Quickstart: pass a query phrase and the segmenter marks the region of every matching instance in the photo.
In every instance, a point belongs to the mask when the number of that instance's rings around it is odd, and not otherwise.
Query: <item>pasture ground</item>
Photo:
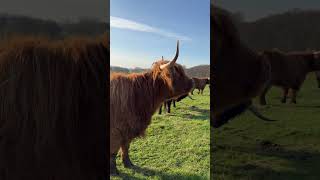
[[[320,179],[320,90],[317,86],[314,74],[310,74],[299,92],[297,99],[297,104],[284,104],[280,103],[281,94],[281,89],[273,87],[267,95],[267,106],[259,108],[263,114],[272,119],[279,120],[276,122],[264,122],[258,119],[248,112],[236,118],[221,128],[213,131],[213,139],[211,139],[213,145],[211,149],[212,155],[213,168],[211,177],[216,180],[240,180],[244,179],[261,180],[267,179],[278,180],[313,180]]]
[[[134,169],[125,169],[118,155],[117,166],[120,172],[120,176],[112,176],[111,180],[126,179],[152,179],[177,180],[181,179],[194,180],[209,179],[210,171],[210,126],[209,122],[210,110],[210,97],[209,88],[207,87],[202,95],[198,95],[196,90],[194,91],[193,100],[186,98],[180,102],[176,103],[177,107],[172,109],[170,114],[164,113],[161,115],[155,114],[151,124],[147,130],[146,137],[136,140],[131,144],[130,151],[131,160],[137,167]]]

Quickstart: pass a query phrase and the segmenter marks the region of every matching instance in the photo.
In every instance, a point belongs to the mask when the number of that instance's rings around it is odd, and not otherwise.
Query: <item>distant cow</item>
[[[121,152],[121,155],[123,163],[125,167],[132,167],[133,165],[129,157],[129,148],[131,141],[135,138],[143,136],[148,126],[151,122],[152,116],[165,100],[180,96],[189,92],[193,87],[193,80],[186,75],[182,66],[176,63],[179,53],[179,44],[178,42],[175,58],[171,61],[166,61],[162,60],[155,62],[151,70],[143,73],[123,74],[117,73],[111,74],[110,83],[110,132],[110,168],[111,174],[117,174],[116,161],[116,155],[120,148]]]
[[[203,90],[204,90],[206,85],[209,84],[210,84],[209,78],[199,78],[193,77],[192,79],[194,80],[195,86],[193,90],[191,90],[191,94],[193,95],[193,93],[194,89],[198,89],[198,94],[201,94],[199,93],[203,94]]]
[[[261,93],[270,77],[270,66],[269,62],[261,57],[242,43],[236,28],[231,19],[232,19],[227,11],[211,6],[211,55],[213,60],[211,66],[211,76],[210,80],[212,85],[211,94],[213,97],[212,108],[212,120],[211,125],[214,127],[219,127],[224,124],[230,119],[243,112],[247,109],[254,110],[252,105],[252,99]],[[261,113],[258,117],[262,118]],[[257,115],[257,111],[253,111]]]
[[[69,38],[62,40],[51,40],[35,37],[18,37],[7,41],[0,55],[0,180],[34,179],[50,180],[82,180],[105,179],[107,175],[106,171],[108,166],[106,160],[108,156],[106,144],[107,138],[106,134],[107,130],[107,90],[106,85],[108,73],[106,69],[109,55],[108,39],[103,43],[103,39],[95,39],[80,37]]]
[[[189,94],[187,94],[180,96],[180,97],[167,100],[163,103],[164,109],[166,109],[168,114],[169,113],[171,112],[171,104],[173,104],[173,107],[176,107],[176,104],[174,103],[179,102],[183,99],[189,96]],[[159,112],[160,115],[162,112],[162,105],[160,105]]]
[[[317,53],[309,52],[298,52],[284,53],[280,51],[265,51],[261,54],[270,61],[271,67],[271,80],[269,84],[264,89],[260,96],[260,104],[265,105],[266,103],[265,96],[269,89],[273,86],[277,86],[283,88],[283,96],[281,100],[282,103],[285,103],[290,89],[291,93],[291,103],[296,103],[296,96],[297,92],[300,88],[304,81],[308,73],[311,72],[320,70],[320,60]]]

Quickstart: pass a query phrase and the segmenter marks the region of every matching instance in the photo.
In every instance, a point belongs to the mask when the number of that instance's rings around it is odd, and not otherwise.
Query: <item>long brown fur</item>
[[[151,122],[151,117],[163,102],[167,99],[178,96],[186,92],[189,92],[193,84],[191,79],[187,77],[181,65],[175,63],[172,67],[161,70],[159,66],[169,62],[167,61],[159,61],[155,63],[150,71],[142,73],[125,74],[121,73],[115,73],[111,74],[110,83],[110,128],[111,132],[110,141],[110,165],[115,171],[115,155],[121,146],[122,159],[126,167],[131,164],[128,153],[130,142],[135,138],[143,136],[148,126]]]
[[[107,166],[106,130],[107,108],[106,94],[107,70],[107,59],[109,55],[109,48],[102,41],[109,41],[106,37],[95,39],[77,37],[53,41],[45,38],[29,37],[20,37],[3,42],[0,58],[0,180],[36,179],[51,180],[91,180],[105,177]]]

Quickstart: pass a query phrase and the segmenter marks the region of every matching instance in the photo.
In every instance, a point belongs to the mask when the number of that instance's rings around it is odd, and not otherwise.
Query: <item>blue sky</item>
[[[161,56],[169,60],[173,58],[175,54],[176,45],[176,41],[180,39],[180,54],[177,62],[188,67],[203,64],[210,64],[210,0],[133,0],[110,0],[110,20],[111,30],[110,34],[111,38],[111,60],[110,64],[113,66],[150,68],[154,61],[161,59]]]

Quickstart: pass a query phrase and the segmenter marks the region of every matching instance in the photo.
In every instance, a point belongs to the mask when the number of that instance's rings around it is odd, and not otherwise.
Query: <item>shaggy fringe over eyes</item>
[[[108,38],[103,36],[96,38],[74,37],[63,40],[52,40],[42,37],[16,37],[1,43],[0,49],[0,180],[20,179],[83,180],[101,179],[107,168],[107,149],[106,145],[107,109],[106,91],[107,73],[107,62],[109,54],[109,43]]]
[[[172,74],[170,70],[169,69],[165,69],[161,70],[160,67],[160,66],[169,62],[171,61],[161,60],[154,63],[152,68],[150,72],[152,75],[153,81],[157,80],[159,77],[160,76],[164,83],[169,89],[172,93],[174,91],[173,86],[172,78]]]

